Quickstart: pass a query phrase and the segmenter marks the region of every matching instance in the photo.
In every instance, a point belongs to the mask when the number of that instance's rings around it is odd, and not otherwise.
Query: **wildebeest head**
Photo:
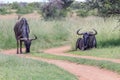
[[[83,34],[84,46],[85,44],[86,48],[89,42],[89,34],[86,32],[84,33]]]
[[[32,41],[37,39],[37,36],[34,35],[35,38],[29,39],[31,38],[21,38],[20,40],[24,41],[24,44],[26,48],[26,53],[29,53],[30,52],[30,48],[31,44]]]

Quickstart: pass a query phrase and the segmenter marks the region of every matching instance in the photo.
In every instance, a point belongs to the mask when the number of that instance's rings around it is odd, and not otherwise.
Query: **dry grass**
[[[12,13],[14,14],[12,14],[0,15],[0,19],[5,19],[3,20],[8,19],[17,19],[19,17],[17,16],[21,14]],[[37,12],[32,13],[23,15],[20,16],[27,18],[28,19],[37,19],[41,17]]]

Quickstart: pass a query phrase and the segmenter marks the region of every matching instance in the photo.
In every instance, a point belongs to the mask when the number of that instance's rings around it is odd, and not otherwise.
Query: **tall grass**
[[[13,30],[13,27],[15,22],[14,18],[13,20],[4,20],[0,19],[0,48],[4,49],[5,48],[15,48],[16,42],[15,43],[15,38]]]
[[[74,49],[75,44],[78,37],[83,37],[81,36],[76,35],[76,31],[80,28],[82,28],[81,32],[87,31],[91,31],[93,27],[94,28],[98,31],[98,35],[96,35],[98,47],[100,48],[103,47],[109,47],[120,46],[120,33],[118,29],[117,29],[114,31],[113,31],[115,26],[116,27],[118,23],[117,24],[117,20],[113,18],[108,18],[110,19],[104,20],[103,18],[97,17],[95,17],[91,16],[93,17],[81,18],[66,18],[66,20],[61,20],[45,21],[38,18],[34,19],[27,19],[30,26],[30,31],[31,29],[30,36],[31,37],[33,37],[33,34],[37,35],[38,39],[32,43],[32,49],[36,49],[35,50],[42,48],[47,48],[55,46],[59,46],[61,45],[68,44],[72,45],[73,49]],[[14,33],[13,28],[16,22],[16,19],[0,19],[0,48],[14,48],[16,47],[16,43]]]
[[[32,48],[34,49],[43,48],[47,48],[55,46],[58,46],[63,44],[67,42],[65,41],[68,41],[68,31],[67,31],[62,23],[58,21],[47,21],[47,22],[40,19],[34,19],[36,20],[28,19],[28,22],[30,26],[30,36],[31,38],[35,37],[33,36],[34,34],[39,38],[35,41],[33,41]],[[0,32],[0,48],[4,49],[5,47],[5,49],[14,48],[16,47],[16,42],[14,33],[13,29],[16,22],[16,19],[10,19],[6,20],[0,20],[0,29],[1,27]]]
[[[81,32],[90,31],[92,31],[93,28],[97,30],[98,34],[96,36],[97,40],[97,44],[99,48],[104,47],[109,47],[120,46],[120,31],[118,29],[114,30],[114,28],[118,25],[118,21],[117,20],[113,18],[110,18],[106,20],[102,19],[104,18],[96,17],[89,17],[85,18],[82,18],[77,20],[73,20],[72,18],[71,23],[74,23],[70,30],[71,36],[70,40],[72,44],[73,48],[74,49],[76,42],[76,41],[78,37],[83,37],[81,36],[76,35],[76,31],[80,28],[82,28]]]

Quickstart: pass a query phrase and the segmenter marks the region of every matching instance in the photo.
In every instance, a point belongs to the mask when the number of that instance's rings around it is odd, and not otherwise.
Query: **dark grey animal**
[[[29,53],[30,51],[31,42],[32,40],[36,40],[37,38],[34,34],[35,38],[30,39],[29,36],[30,31],[29,26],[26,19],[24,18],[23,18],[17,22],[14,27],[14,30],[17,43],[17,55],[19,52],[19,43],[20,45],[20,53],[22,53],[22,43],[23,41],[26,49],[26,53]]]
[[[76,42],[76,51],[78,47],[80,50],[85,50],[91,48],[96,48],[97,47],[97,43],[95,35],[97,34],[97,31],[94,29],[93,29],[95,33],[91,32],[88,32],[80,33],[79,34],[80,28],[77,32],[78,35],[82,35],[84,37],[82,38],[78,38]]]

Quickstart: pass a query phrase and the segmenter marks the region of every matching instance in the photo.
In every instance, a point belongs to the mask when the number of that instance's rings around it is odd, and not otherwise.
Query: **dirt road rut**
[[[0,52],[8,55],[16,55],[20,57],[23,57],[32,59],[36,60],[45,61],[45,62],[53,64],[60,67],[73,74],[80,80],[120,80],[120,75],[118,75],[118,74],[108,70],[100,69],[96,67],[91,66],[83,65],[72,63],[65,61],[57,60],[45,59],[38,57],[34,57],[29,54],[14,54],[16,53],[16,49],[10,49],[12,50],[7,50]],[[58,55],[59,53],[60,55],[65,53],[63,52],[69,49],[69,47],[67,46],[62,46],[64,47],[55,48],[44,50],[45,53],[56,54]],[[67,54],[68,56],[70,55],[68,54]]]

